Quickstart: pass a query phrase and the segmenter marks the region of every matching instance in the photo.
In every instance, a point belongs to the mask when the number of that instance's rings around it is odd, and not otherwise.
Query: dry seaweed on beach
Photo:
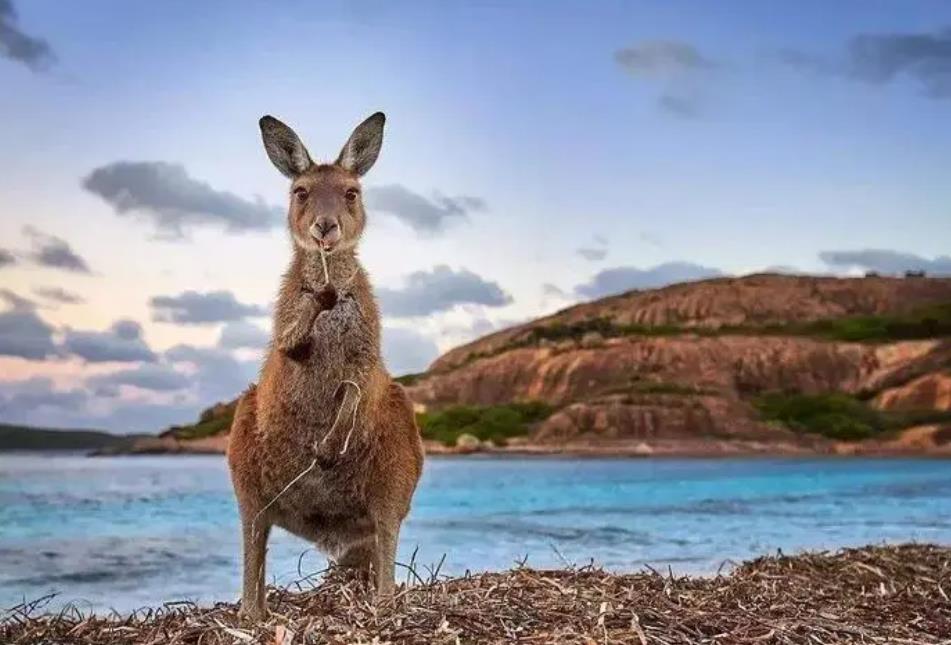
[[[376,605],[359,581],[332,574],[307,590],[271,589],[267,600],[271,613],[266,624],[252,625],[238,618],[235,605],[221,603],[209,608],[174,603],[121,618],[84,615],[74,609],[46,616],[36,604],[13,608],[0,622],[0,643],[35,643],[209,645],[239,643],[290,645],[310,643],[530,643],[593,644],[782,643],[815,645],[849,643],[930,644],[951,642],[951,547],[905,545],[867,547],[836,552],[758,558],[717,577],[677,577],[656,571],[618,576],[592,567],[545,571],[522,567],[506,572],[422,581],[399,592],[389,601]]]

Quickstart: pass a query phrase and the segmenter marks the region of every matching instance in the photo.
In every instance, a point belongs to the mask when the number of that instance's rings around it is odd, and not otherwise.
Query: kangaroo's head
[[[273,164],[292,181],[288,214],[289,229],[295,244],[303,250],[316,251],[321,248],[328,253],[341,249],[351,249],[356,246],[365,227],[366,218],[361,193],[360,179],[376,162],[381,146],[386,115],[378,111],[357,126],[343,147],[336,161],[330,164],[315,163],[295,132],[285,124],[271,116],[264,116],[259,122],[266,151]]]

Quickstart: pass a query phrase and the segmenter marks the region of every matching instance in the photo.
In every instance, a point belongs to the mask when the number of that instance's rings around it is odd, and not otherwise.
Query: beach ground
[[[412,581],[386,602],[375,602],[359,580],[335,572],[297,583],[294,588],[269,589],[269,620],[255,625],[241,619],[234,604],[220,603],[211,608],[174,603],[122,617],[89,616],[71,609],[54,615],[42,614],[42,601],[12,609],[0,625],[0,643],[33,643],[120,644],[130,643],[190,644],[259,643],[273,645],[316,643],[584,643],[688,644],[701,643],[883,643],[930,644],[951,642],[951,546],[911,545],[872,546],[829,553],[766,556],[738,565],[731,572],[711,577],[674,577],[661,570],[619,575],[588,567],[544,571],[523,567],[504,572],[443,579],[437,572],[402,569]]]

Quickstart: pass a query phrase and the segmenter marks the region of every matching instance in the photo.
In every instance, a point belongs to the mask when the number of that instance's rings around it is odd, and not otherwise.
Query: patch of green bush
[[[878,412],[849,395],[838,393],[815,395],[769,393],[756,398],[754,404],[764,419],[779,422],[796,431],[817,434],[834,439],[851,441],[867,439],[880,433],[886,429],[885,421]]]
[[[233,420],[234,415],[233,411],[230,413],[194,424],[177,427],[173,428],[176,438],[181,439],[197,439],[212,436],[229,431]]]
[[[533,328],[527,336],[522,340],[522,344],[534,344],[542,340],[554,341],[569,340],[580,341],[588,332],[596,332],[607,338],[619,337],[635,335],[656,336],[667,336],[690,332],[702,331],[671,325],[618,324],[606,318],[595,318],[568,324],[558,323]]]
[[[569,324],[557,323],[533,328],[526,335],[492,353],[499,353],[520,347],[536,345],[543,340],[555,342],[566,340],[580,341],[587,332],[596,332],[607,338],[634,336],[661,337],[689,334],[704,336],[737,335],[803,336],[853,342],[877,342],[934,338],[951,336],[951,303],[941,303],[920,308],[906,314],[844,317],[803,323],[792,323],[724,326],[715,328],[673,325],[618,324],[606,318],[596,318]],[[474,360],[493,354],[473,354],[468,360]]]
[[[419,373],[409,373],[393,378],[393,380],[405,386],[411,386],[416,384],[420,379],[426,375],[424,371]]]
[[[459,435],[468,433],[476,437],[481,441],[490,441],[501,444],[513,437],[526,435],[530,430],[532,425],[547,418],[553,411],[552,407],[542,402],[526,402],[492,406],[476,406],[458,405],[445,408],[441,410],[417,414],[417,422],[424,438],[441,442],[446,445],[454,445]]]
[[[951,303],[942,303],[921,308],[902,315],[864,316],[817,321],[806,326],[806,333],[844,341],[866,341],[913,340],[939,337],[951,335]]]
[[[777,421],[796,431],[820,435],[833,439],[847,441],[863,440],[916,425],[951,421],[951,412],[931,410],[911,411],[881,411],[854,397],[843,393],[835,393],[812,395],[800,394],[766,393],[752,401],[764,420]]]
[[[692,396],[715,396],[719,394],[716,390],[705,388],[695,384],[648,380],[643,380],[637,377],[632,377],[625,383],[621,383],[607,388],[598,394],[605,396],[622,394],[633,395],[669,395]]]

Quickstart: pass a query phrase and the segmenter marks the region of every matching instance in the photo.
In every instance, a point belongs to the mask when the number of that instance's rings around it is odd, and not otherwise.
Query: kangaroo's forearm
[[[318,311],[318,306],[313,296],[309,294],[302,294],[295,304],[286,324],[281,330],[277,338],[277,345],[279,350],[285,353],[294,352],[310,342],[314,324]]]

